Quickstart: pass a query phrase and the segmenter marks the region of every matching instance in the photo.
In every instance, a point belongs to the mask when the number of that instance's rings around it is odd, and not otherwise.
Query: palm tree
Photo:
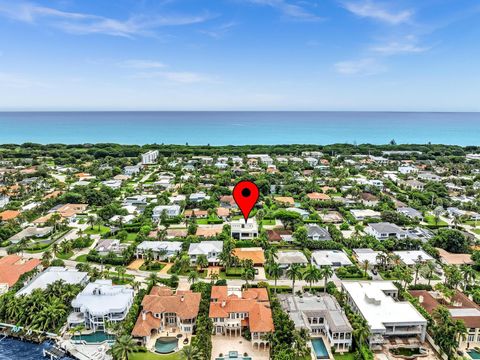
[[[279,265],[280,264],[275,263],[268,265],[267,270],[268,274],[274,279],[274,283],[275,287],[274,290],[276,294],[277,283],[278,277],[279,279],[282,274],[282,270]]]
[[[305,273],[304,274],[304,280],[310,283],[310,292],[312,292],[312,285],[314,282],[318,282],[321,278],[321,271],[315,266],[311,264],[309,264],[306,269]]]
[[[201,267],[199,268],[202,269],[207,268],[209,263],[207,258],[206,255],[201,254],[201,255],[198,256],[196,262],[197,266]]]
[[[192,270],[188,275],[188,281],[192,283],[193,286],[195,282],[199,279],[199,275],[198,272]]]
[[[328,279],[332,277],[334,273],[334,272],[331,266],[325,266],[321,268],[321,277],[324,278],[324,293],[326,292]]]
[[[96,220],[95,216],[91,215],[90,214],[87,218],[87,224],[89,224],[91,229],[93,230],[93,228],[95,224]]]
[[[289,268],[287,269],[286,274],[289,279],[292,280],[292,293],[295,293],[294,286],[295,286],[295,282],[297,279],[301,279],[303,274],[302,275],[301,266],[298,264],[291,264]]]
[[[427,261],[424,268],[425,270],[424,275],[427,280],[428,278],[428,284],[430,287],[431,280],[433,279],[435,270],[436,268],[435,263],[432,261]]]
[[[355,324],[353,332],[353,336],[354,336],[357,342],[358,347],[360,347],[363,343],[370,335],[370,330],[367,324],[363,319],[359,319]]]
[[[192,346],[184,346],[180,354],[183,359],[188,360],[193,360],[196,352],[193,348]]]
[[[134,352],[138,350],[139,348],[135,343],[130,335],[123,335],[118,337],[116,341],[113,346],[109,349],[107,353],[112,355],[115,360],[128,360],[129,354]]]
[[[365,278],[367,277],[367,273],[370,263],[368,260],[369,259],[365,259],[362,263],[364,272],[364,276]]]
[[[155,286],[158,282],[159,284],[160,279],[157,274],[152,272],[147,279],[149,283],[153,286]]]
[[[414,280],[414,285],[418,284],[417,283],[418,277],[418,275],[420,271],[423,266],[422,259],[420,255],[416,260],[414,266],[414,275],[415,273]]]
[[[249,280],[254,280],[255,276],[255,271],[253,267],[247,266],[243,269],[242,277],[243,281],[244,279],[246,283],[245,285],[248,289],[249,284],[248,283]]]
[[[473,268],[472,266],[464,264],[465,265],[461,265],[460,269],[462,273],[464,282],[464,290],[471,284],[472,280],[474,281],[476,277],[476,272]]]
[[[115,268],[116,271],[118,275],[120,281],[123,281],[124,276],[126,272],[126,270],[123,266],[119,266]]]

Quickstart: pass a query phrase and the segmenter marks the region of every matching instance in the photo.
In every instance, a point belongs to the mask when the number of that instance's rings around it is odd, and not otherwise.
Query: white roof
[[[221,241],[201,241],[203,242],[195,243],[191,243],[189,249],[188,253],[191,255],[198,255],[202,254],[206,255],[211,252],[215,252],[220,253],[223,249],[223,242]]]
[[[112,280],[96,280],[96,281],[87,285],[82,292],[78,294],[76,298],[72,302],[72,307],[79,308],[82,313],[89,313],[95,316],[101,316],[116,312],[123,312],[130,308],[134,295],[134,290],[123,285],[112,285]]]
[[[29,295],[33,290],[38,289],[46,289],[48,285],[60,280],[64,281],[65,283],[72,284],[80,284],[88,279],[88,274],[85,272],[80,272],[74,269],[68,269],[64,267],[50,267],[38,275],[34,278],[25,286],[21,290],[17,292],[16,296]]]
[[[304,264],[308,263],[308,261],[304,254],[300,251],[296,250],[292,250],[290,251],[280,251],[278,252],[276,262],[279,264]]]
[[[422,250],[412,250],[410,251],[394,251],[393,253],[399,256],[402,262],[406,265],[413,265],[417,263],[420,256],[420,262],[424,262],[429,261],[434,259],[424,251]]]
[[[352,265],[352,263],[348,257],[347,254],[340,250],[319,250],[312,252],[312,258],[318,266],[341,266]]]
[[[359,263],[363,263],[366,259],[371,265],[378,265],[377,256],[380,252],[381,251],[375,251],[371,249],[367,249],[363,248],[361,249],[353,249],[354,252],[359,262]]]
[[[147,250],[150,249],[154,251],[166,250],[168,252],[177,252],[181,251],[182,246],[182,242],[174,241],[173,242],[167,241],[145,241],[143,242],[137,246],[137,249],[143,250]]]
[[[356,217],[379,217],[381,214],[379,212],[369,209],[353,209],[349,211]]]
[[[419,312],[408,302],[395,301],[393,297],[386,295],[384,291],[398,291],[392,281],[343,281],[342,285],[354,302],[359,311],[366,320],[372,332],[385,332],[386,325],[419,324],[426,324],[427,322]]]

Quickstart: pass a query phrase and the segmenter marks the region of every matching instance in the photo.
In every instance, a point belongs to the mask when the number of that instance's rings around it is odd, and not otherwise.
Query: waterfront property
[[[351,306],[352,310],[358,313],[367,321],[371,334],[369,338],[369,343],[372,348],[380,347],[390,338],[402,337],[405,338],[417,338],[423,343],[426,335],[427,321],[408,301],[398,301],[398,288],[390,281],[342,281],[342,288],[347,296],[347,302]]]
[[[7,256],[0,259],[0,294],[6,291],[11,287],[16,284],[22,274],[26,273],[33,270],[40,265],[40,260],[34,259],[25,260],[17,255],[13,254]]]
[[[105,330],[105,322],[119,322],[124,320],[133,302],[134,294],[133,289],[123,285],[112,285],[112,280],[97,280],[87,285],[83,290],[72,302],[73,313],[68,318],[68,324],[70,328],[82,324],[88,329],[95,331],[100,330]]]
[[[215,335],[236,336],[241,336],[248,327],[251,335],[251,342],[254,349],[267,349],[269,343],[265,335],[274,331],[274,327],[267,290],[264,288],[253,288],[242,291],[240,287],[224,286],[213,286],[212,288],[209,315],[213,322],[213,332]]]
[[[306,293],[301,296],[290,294],[279,294],[278,297],[282,307],[287,313],[297,329],[304,328],[308,330],[312,337],[325,335],[329,342],[331,347],[334,347],[337,352],[348,352],[352,344],[352,333],[353,329],[346,316],[345,313],[337,301],[332,295],[325,293],[314,295]]]
[[[175,293],[171,289],[164,287],[154,286],[149,295],[145,296],[142,302],[142,310],[137,320],[134,328],[132,332],[132,336],[140,339],[143,344],[147,344],[155,340],[163,332],[167,331],[171,333],[179,332],[189,335],[193,332],[198,314],[201,298],[201,294],[190,291],[178,291]]]
[[[89,277],[87,272],[80,272],[74,269],[68,269],[64,267],[49,267],[44,271],[36,276],[31,280],[20,290],[16,294],[16,296],[29,295],[33,290],[38,289],[46,289],[49,284],[53,284],[57,281],[62,281],[68,284],[74,284],[85,285],[88,281]]]

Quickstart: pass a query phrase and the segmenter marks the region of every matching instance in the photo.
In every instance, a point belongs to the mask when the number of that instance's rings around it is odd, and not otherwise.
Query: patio
[[[225,355],[232,351],[236,351],[241,358],[245,352],[250,357],[255,360],[269,360],[269,351],[259,350],[254,350],[250,342],[242,337],[228,337],[221,335],[217,335],[212,337],[212,358],[218,358],[220,354]]]

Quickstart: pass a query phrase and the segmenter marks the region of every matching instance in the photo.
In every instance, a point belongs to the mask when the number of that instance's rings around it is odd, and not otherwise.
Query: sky
[[[480,111],[480,2],[470,0],[137,0],[0,0],[0,110],[325,110],[428,111]]]

